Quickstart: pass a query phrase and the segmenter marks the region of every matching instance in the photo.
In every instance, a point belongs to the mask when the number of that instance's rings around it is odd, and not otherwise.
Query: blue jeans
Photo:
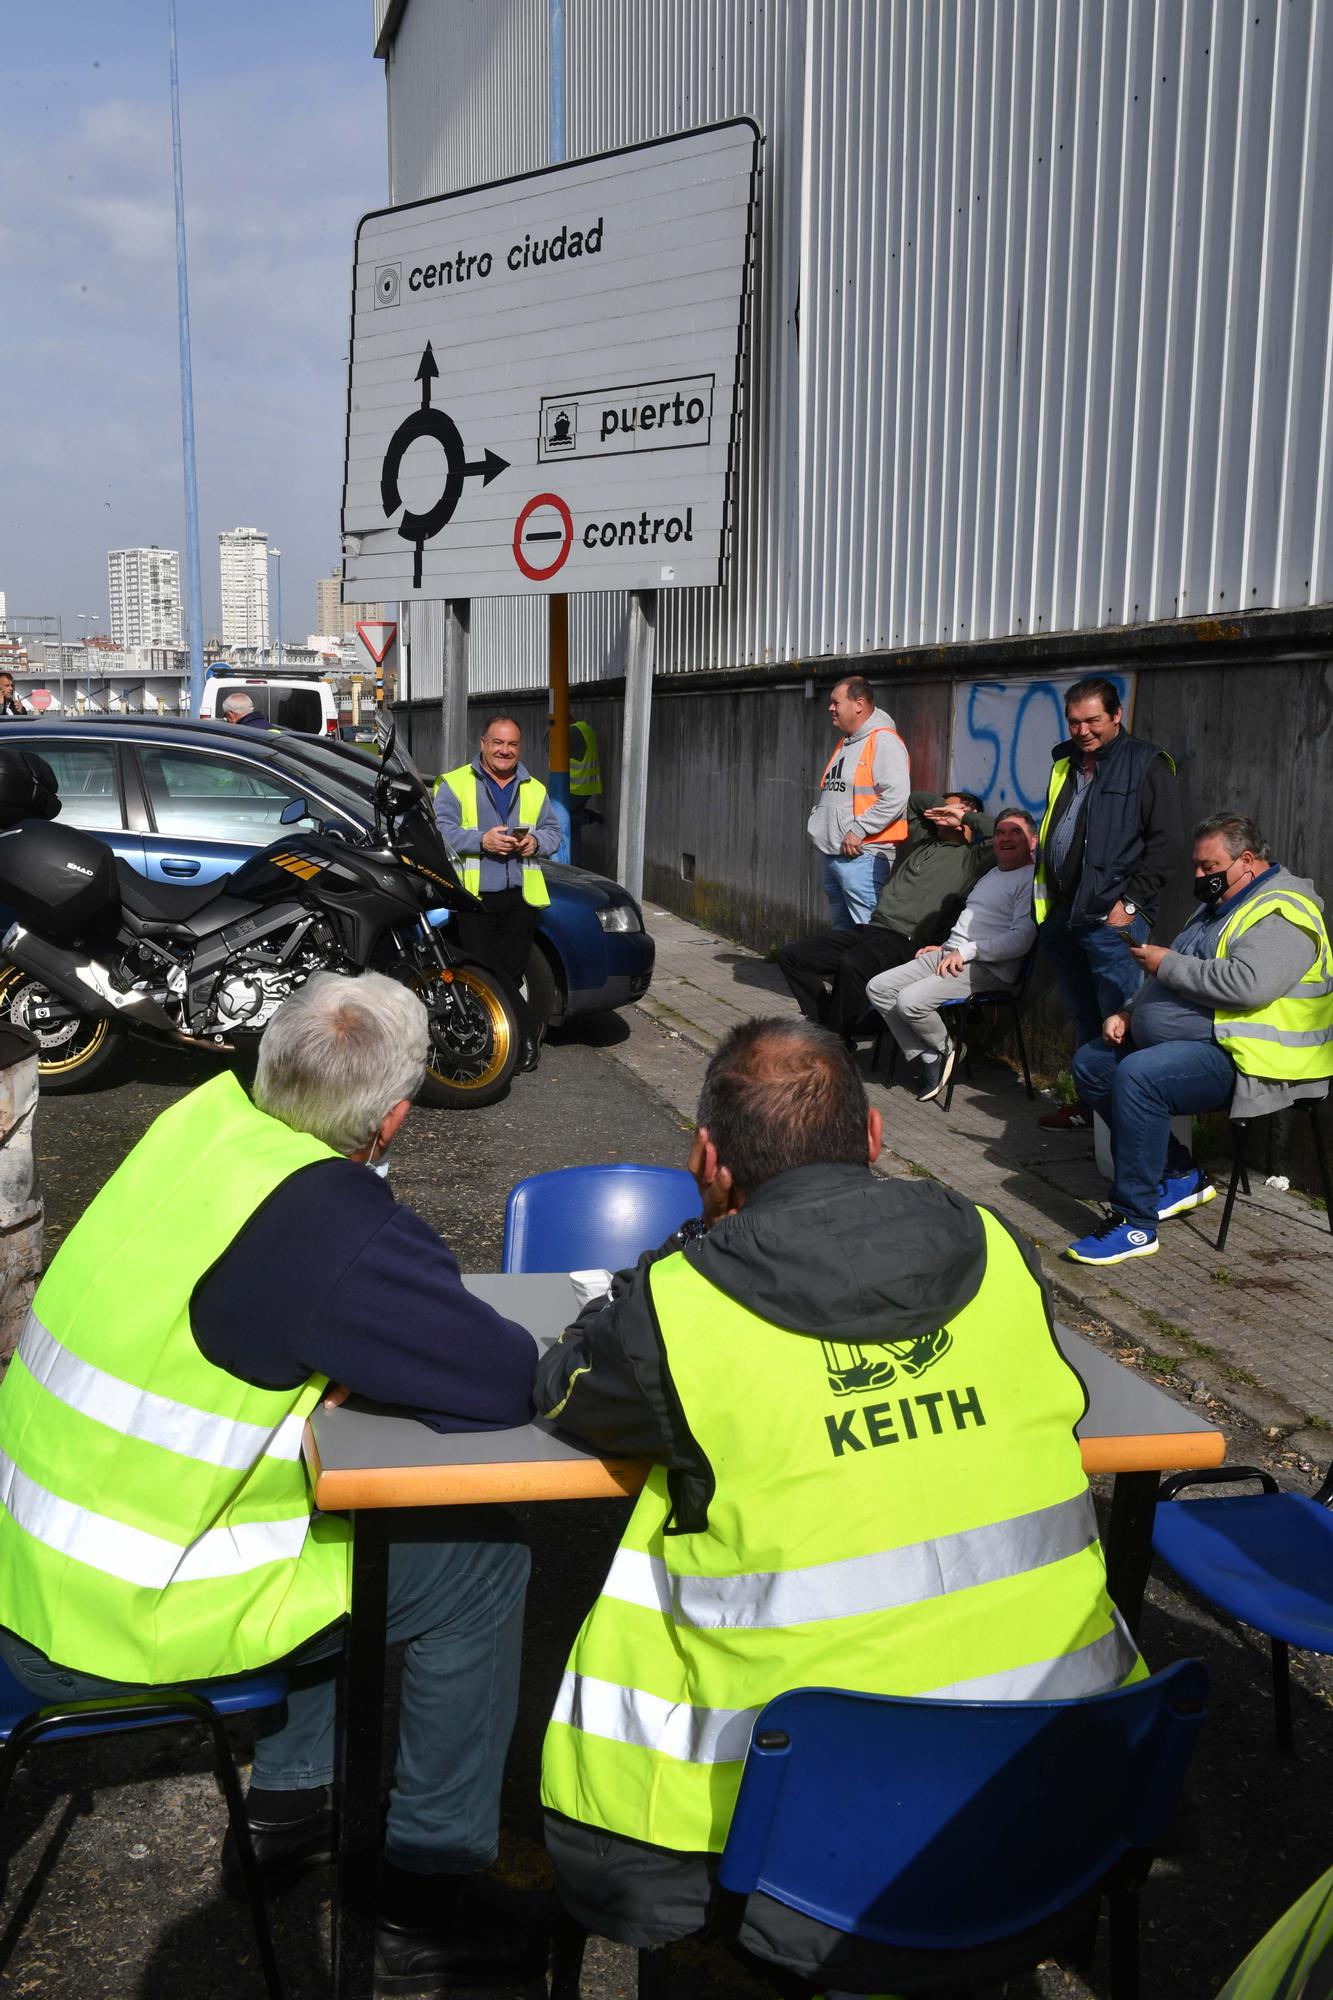
[[[1121,1008],[1142,983],[1143,974],[1121,940],[1121,932],[1099,921],[1071,924],[1067,908],[1055,904],[1039,928],[1041,948],[1051,962],[1074,1025],[1076,1048],[1100,1038],[1104,1019]],[[1141,913],[1133,919],[1128,929],[1137,944],[1147,942],[1150,925]]]
[[[831,913],[833,930],[845,930],[870,921],[881,889],[891,870],[896,850],[886,847],[864,847],[858,856],[828,855],[823,857],[822,882]]]
[[[415,1873],[470,1872],[487,1866],[497,1855],[502,1774],[517,1707],[524,1598],[530,1557],[508,1518],[497,1510],[448,1510],[403,1516],[389,1546],[387,1639],[406,1642],[395,1771],[384,1852],[396,1866]],[[292,1676],[284,1720],[260,1722],[251,1783],[267,1790],[296,1790],[328,1784],[334,1776],[336,1673],[342,1638],[341,1623],[317,1634],[280,1663]],[[0,1628],[0,1652],[13,1675],[44,1702],[92,1699],[122,1691],[124,1685],[56,1665],[28,1643]]]
[[[1113,1047],[1100,1038],[1077,1049],[1073,1064],[1074,1080],[1082,1101],[1109,1122],[1114,1172],[1109,1201],[1133,1227],[1157,1230],[1157,1190],[1165,1175],[1187,1172],[1194,1164],[1191,1154],[1175,1140],[1169,1128],[1172,1115],[1222,1110],[1230,1104],[1236,1074],[1229,1057],[1213,1042],[1173,1041],[1141,1050],[1124,1044]]]

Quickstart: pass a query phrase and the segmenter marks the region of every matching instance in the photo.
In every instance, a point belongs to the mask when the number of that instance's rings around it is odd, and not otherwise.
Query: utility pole
[[[170,72],[177,263],[182,435],[186,520],[186,556],[188,591],[191,713],[197,717],[201,709],[204,681],[202,630],[202,609],[195,446],[179,99],[175,0],[168,0]]]

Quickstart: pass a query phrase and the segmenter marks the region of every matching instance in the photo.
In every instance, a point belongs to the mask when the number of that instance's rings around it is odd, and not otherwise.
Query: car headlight
[[[629,903],[616,903],[597,909],[597,919],[604,932],[637,932],[643,929],[642,919],[634,905]]]

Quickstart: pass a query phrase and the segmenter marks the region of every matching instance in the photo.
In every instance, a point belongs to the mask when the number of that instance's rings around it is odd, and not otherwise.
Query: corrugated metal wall
[[[765,133],[759,260],[734,558],[724,590],[663,593],[658,664],[677,672],[1319,602],[1333,595],[1333,26],[1320,0],[632,0],[568,0],[568,143],[571,156],[746,112]],[[389,70],[394,194],[400,200],[546,163],[546,0],[409,0]],[[545,678],[543,607],[492,600],[474,608],[474,686],[529,687]],[[570,645],[576,678],[615,670],[623,603],[573,598]]]

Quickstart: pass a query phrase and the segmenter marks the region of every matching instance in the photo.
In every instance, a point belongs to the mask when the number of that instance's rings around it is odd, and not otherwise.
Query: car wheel
[[[566,1010],[563,989],[546,953],[540,944],[534,943],[530,949],[525,971],[528,1005],[533,1015],[548,1028],[558,1026],[564,1021]]]

